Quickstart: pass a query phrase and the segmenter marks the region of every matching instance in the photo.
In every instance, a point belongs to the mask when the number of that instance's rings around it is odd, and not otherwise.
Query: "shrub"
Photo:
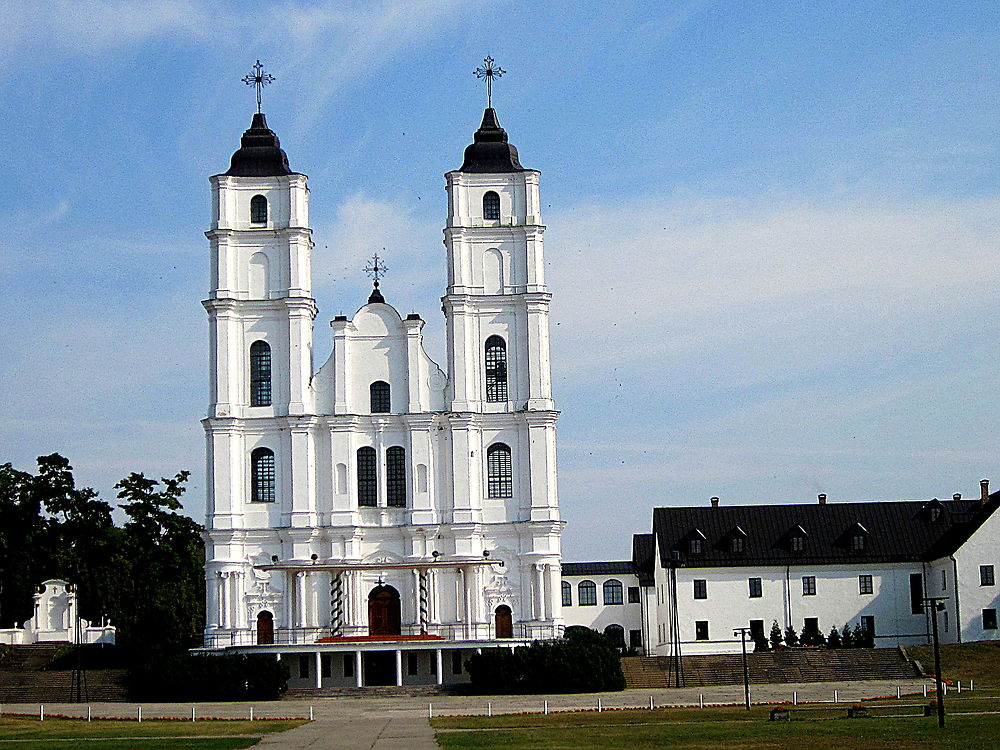
[[[288,672],[286,665],[269,655],[251,655],[193,656],[186,653],[159,657],[153,655],[144,662],[130,669],[128,679],[130,697],[135,700],[165,702],[270,700],[278,700],[287,687]]]
[[[512,694],[525,693],[562,693],[624,690],[625,683],[620,664],[620,655],[612,642],[602,634],[581,626],[567,627],[563,639],[555,641],[536,642],[526,647],[486,649],[467,660],[466,668],[470,675],[472,691],[480,693]]]
[[[842,646],[841,636],[836,626],[832,627],[830,632],[826,639],[826,645],[828,649],[836,649]]]
[[[763,632],[757,632],[753,634],[754,652],[765,652],[769,650],[769,643],[767,638],[763,634]]]
[[[781,629],[777,621],[774,619],[769,636],[769,640],[772,648],[776,650],[783,644],[783,638]]]
[[[853,648],[856,646],[852,632],[849,624],[845,624],[842,631],[841,640],[841,648]]]
[[[793,626],[789,625],[784,632],[784,642],[789,648],[799,645],[799,638]]]

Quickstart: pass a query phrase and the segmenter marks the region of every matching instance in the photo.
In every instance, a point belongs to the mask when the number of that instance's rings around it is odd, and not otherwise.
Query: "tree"
[[[783,638],[781,629],[777,621],[774,619],[769,635],[769,639],[772,649],[776,650],[783,644]]]
[[[854,648],[856,644],[855,644],[852,631],[849,624],[845,624],[842,630],[841,641],[842,648]]]
[[[842,647],[841,636],[836,626],[833,626],[829,634],[826,639],[826,645],[828,649],[836,649]]]
[[[9,626],[15,622],[19,623],[29,618],[32,612],[32,594],[35,586],[41,580],[36,572],[39,562],[37,552],[43,529],[39,503],[32,491],[33,475],[14,469],[10,463],[0,464],[0,626]]]
[[[860,622],[859,622],[854,625],[852,636],[856,648],[870,648],[868,633],[862,626]]]
[[[784,631],[784,643],[790,648],[795,647],[799,645],[799,638],[793,626],[789,624]]]

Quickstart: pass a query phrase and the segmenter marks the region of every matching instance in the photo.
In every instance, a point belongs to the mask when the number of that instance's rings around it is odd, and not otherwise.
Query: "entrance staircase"
[[[325,697],[357,697],[361,698],[384,697],[420,697],[449,695],[454,694],[454,689],[449,689],[449,686],[425,685],[410,685],[408,686],[374,686],[359,688],[336,688],[308,689],[302,688],[290,689],[282,696],[282,700],[301,700]]]
[[[758,684],[864,680],[894,680],[911,679],[921,676],[918,668],[899,648],[878,649],[792,650],[747,654],[749,683]],[[719,654],[715,655],[694,655],[682,657],[683,672],[680,685],[686,687],[737,684],[744,682],[741,654]],[[628,688],[662,688],[675,686],[674,661],[668,657],[627,657],[622,659],[622,668]]]
[[[74,696],[73,685],[73,670],[47,670],[46,666],[51,663],[61,649],[69,645],[65,643],[47,643],[43,644],[10,646],[0,662],[0,703],[26,703],[67,702]],[[85,670],[83,680],[83,699],[91,701],[122,701],[126,700],[125,670],[108,670]]]

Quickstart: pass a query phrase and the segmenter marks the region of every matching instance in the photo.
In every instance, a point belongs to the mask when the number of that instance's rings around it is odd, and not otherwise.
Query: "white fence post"
[[[90,722],[92,721],[92,711],[91,706],[88,706],[87,711],[87,721]]]
[[[490,702],[488,702],[488,716],[492,716],[492,703]]]
[[[602,701],[601,697],[598,697],[598,699],[597,708],[598,712],[602,712],[603,708],[602,705]]]
[[[40,704],[39,707],[39,719],[40,721],[44,721],[44,705]]]
[[[699,708],[702,709],[704,708],[704,697],[703,693],[699,693]]]
[[[137,722],[141,722],[142,720],[142,707],[138,705],[137,710]]]
[[[793,706],[797,706],[797,691],[793,691],[793,701],[792,699]]]
[[[191,721],[195,723],[195,708],[193,705],[191,708]]]
[[[547,699],[543,701],[543,713],[548,716],[548,703]]]
[[[649,709],[652,710],[654,709],[654,699],[652,695],[650,695],[649,698]]]

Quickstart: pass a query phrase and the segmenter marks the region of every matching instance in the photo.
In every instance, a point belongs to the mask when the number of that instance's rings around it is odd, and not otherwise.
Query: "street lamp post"
[[[941,670],[937,613],[945,609],[944,601],[949,597],[924,597],[923,602],[924,606],[931,608],[932,634],[934,650],[938,725],[942,729],[945,725],[945,715],[943,698],[944,694]]]
[[[749,684],[749,678],[747,657],[746,644],[746,635],[751,629],[744,627],[734,629],[734,635],[740,635],[741,641],[743,676],[745,704],[746,710],[750,712],[751,706]]]

